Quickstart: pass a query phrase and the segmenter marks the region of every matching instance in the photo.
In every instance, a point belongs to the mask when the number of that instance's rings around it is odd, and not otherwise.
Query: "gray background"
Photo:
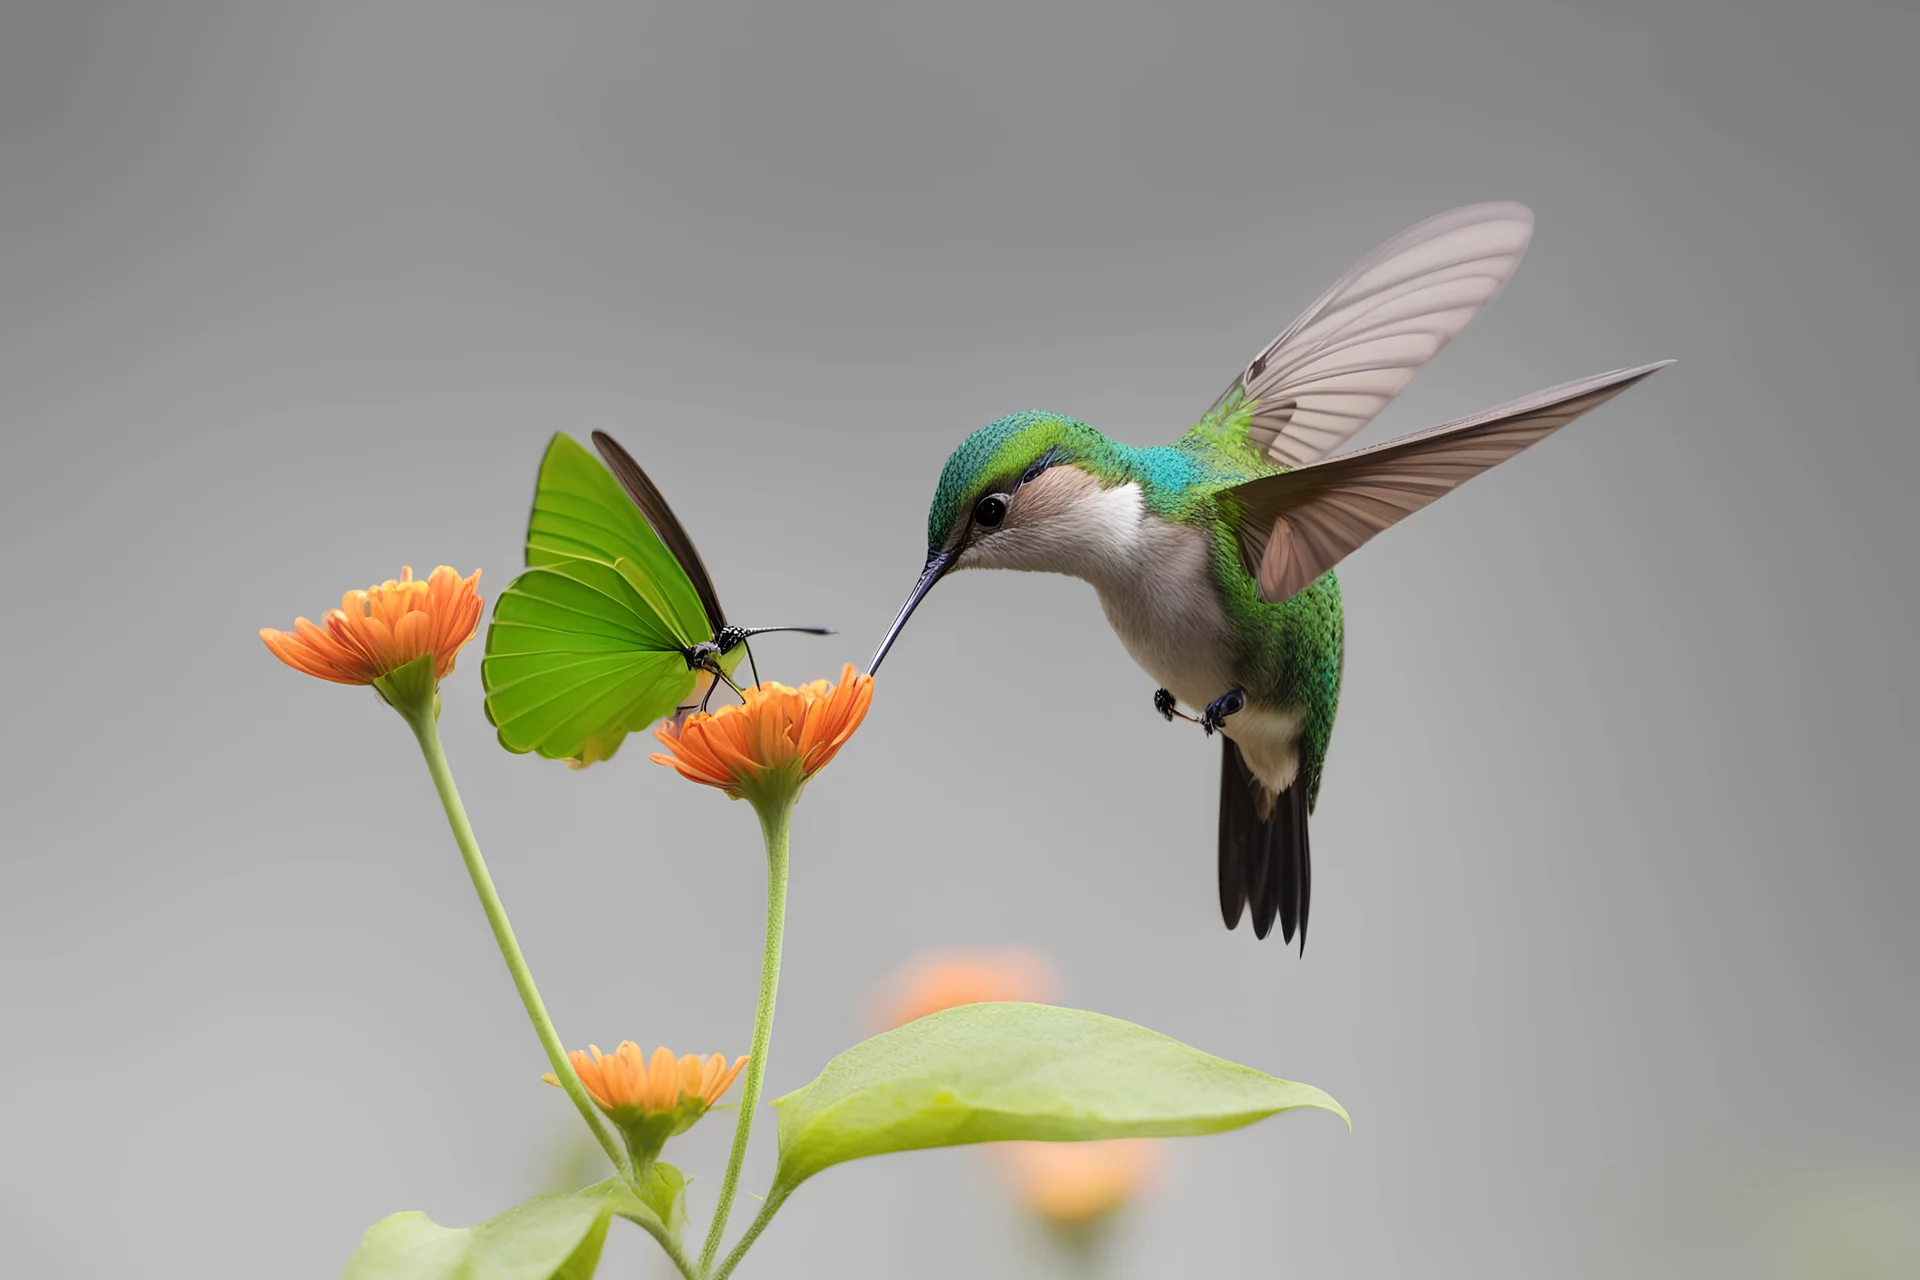
[[[367,694],[296,677],[254,637],[410,563],[484,566],[490,598],[513,576],[535,464],[548,433],[615,429],[672,495],[740,619],[834,621],[843,635],[762,645],[770,675],[804,680],[866,656],[922,561],[924,506],[945,453],[968,429],[1018,407],[1067,411],[1136,444],[1171,439],[1265,340],[1378,239],[1454,203],[1513,197],[1536,207],[1540,231],[1513,288],[1367,435],[1376,440],[1581,374],[1671,355],[1680,365],[1366,549],[1345,567],[1349,673],[1319,815],[1312,944],[1304,958],[1219,928],[1211,876],[1216,750],[1160,722],[1086,586],[1061,578],[965,574],[938,589],[891,659],[869,724],[799,811],[788,959],[769,1093],[796,1087],[867,1027],[877,984],[919,946],[1033,944],[1056,958],[1070,999],[1337,1094],[1356,1128],[1308,1114],[1176,1147],[1164,1184],[1120,1225],[1113,1274],[1393,1275],[1887,1275],[1912,1262],[1919,1165],[1913,638],[1919,12],[1906,5],[1387,3],[1046,7],[61,3],[10,3],[0,18],[0,407],[6,588],[0,1268],[17,1275],[333,1276],[373,1219],[412,1206],[455,1224],[490,1215],[560,1176],[573,1117],[550,1090],[406,731]],[[745,1051],[757,962],[762,864],[750,814],[629,754],[583,775],[498,750],[479,710],[476,645],[446,690],[445,736],[484,844],[565,1037]],[[744,1274],[1042,1276],[1059,1266],[976,1153],[933,1152],[846,1167],[809,1186],[775,1224]],[[675,1148],[710,1208],[727,1127],[709,1123]],[[649,1274],[645,1238],[620,1228],[605,1273]],[[766,1186],[770,1124],[745,1185]]]

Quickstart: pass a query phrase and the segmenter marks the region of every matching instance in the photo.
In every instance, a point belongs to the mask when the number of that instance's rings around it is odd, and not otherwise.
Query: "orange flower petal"
[[[677,727],[667,722],[655,728],[655,736],[668,750],[649,757],[655,762],[673,768],[691,781],[723,789],[736,798],[783,785],[798,788],[825,767],[861,724],[871,704],[873,678],[859,673],[846,664],[838,686],[821,679],[797,688],[770,682],[744,689],[744,703],[710,713],[694,713]]]
[[[744,1055],[734,1060],[732,1066],[716,1073],[704,1087],[703,1096],[707,1106],[712,1106],[718,1103],[747,1064],[748,1057]],[[717,1066],[725,1063],[725,1054],[717,1054],[712,1056]]]
[[[612,1055],[602,1055],[595,1045],[585,1051],[573,1050],[568,1056],[589,1095],[602,1110],[620,1122],[695,1107],[695,1114],[703,1112],[721,1098],[748,1061],[743,1055],[728,1069],[725,1054],[678,1056],[662,1045],[648,1058],[633,1041],[622,1041]],[[558,1081],[550,1072],[541,1078],[556,1085]]]
[[[303,617],[296,620],[294,632],[261,629],[261,637],[275,657],[302,673],[338,683],[366,685],[427,654],[433,654],[436,681],[452,672],[458,651],[476,634],[485,603],[477,593],[478,571],[466,579],[445,565],[437,567],[426,583],[414,580],[409,566],[399,579],[343,594],[340,609],[327,611],[318,627]]]

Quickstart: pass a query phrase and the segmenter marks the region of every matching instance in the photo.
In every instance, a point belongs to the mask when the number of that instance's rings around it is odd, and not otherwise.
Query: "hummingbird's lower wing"
[[[1266,600],[1278,602],[1296,594],[1374,536],[1672,362],[1664,361],[1573,381],[1468,418],[1233,487],[1218,494],[1224,516],[1236,526],[1244,564]]]

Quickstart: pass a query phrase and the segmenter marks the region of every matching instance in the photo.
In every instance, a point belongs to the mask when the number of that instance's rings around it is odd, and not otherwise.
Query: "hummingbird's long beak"
[[[900,612],[882,641],[868,668],[868,675],[874,674],[916,607],[933,586],[951,567],[954,559],[949,552],[937,549],[930,553],[923,571]]]

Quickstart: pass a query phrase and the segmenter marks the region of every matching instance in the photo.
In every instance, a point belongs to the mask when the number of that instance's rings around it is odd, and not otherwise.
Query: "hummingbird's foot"
[[[1199,721],[1205,733],[1209,736],[1224,727],[1224,722],[1226,718],[1243,710],[1245,705],[1244,691],[1236,688],[1209,703]]]
[[[1156,689],[1154,697],[1154,708],[1166,721],[1171,722],[1177,718],[1193,723],[1200,723],[1199,719],[1178,710],[1174,696],[1164,688]]]

